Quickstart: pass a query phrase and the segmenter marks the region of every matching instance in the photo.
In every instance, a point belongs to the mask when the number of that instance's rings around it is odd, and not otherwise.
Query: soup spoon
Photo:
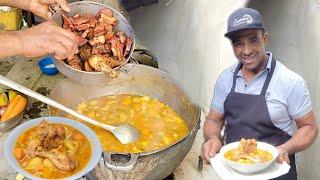
[[[0,76],[0,83],[20,92],[27,95],[56,108],[72,115],[86,122],[100,127],[111,132],[122,144],[128,144],[139,139],[140,135],[140,131],[138,129],[131,125],[127,123],[121,124],[117,126],[113,126],[102,123],[92,119],[73,110],[65,106],[60,103],[40,94],[17,83],[1,75]]]

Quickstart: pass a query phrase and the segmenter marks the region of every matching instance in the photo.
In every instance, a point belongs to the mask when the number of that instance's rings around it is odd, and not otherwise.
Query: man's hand
[[[282,163],[284,161],[289,164],[290,164],[289,154],[287,150],[284,148],[280,146],[277,147],[277,148],[279,152],[279,154],[277,158],[277,162],[280,163]]]
[[[28,9],[28,10],[37,15],[46,19],[50,19],[52,15],[50,11],[49,10],[49,5],[54,4],[59,4],[64,11],[69,12],[70,10],[69,6],[66,1],[67,0],[29,0]]]
[[[60,27],[53,22],[48,21],[39,25],[23,30],[17,31],[17,35],[21,46],[19,54],[23,56],[30,57],[37,57],[49,54],[53,55],[57,59],[61,60],[67,58],[71,58],[78,51],[78,47],[76,41],[76,36],[75,34],[64,29]]]
[[[220,149],[221,149],[222,145],[221,141],[216,137],[214,137],[207,140],[207,141],[203,143],[202,148],[203,155],[205,159],[209,164],[210,162],[210,158],[213,158]]]
[[[223,126],[224,122],[224,114],[221,113],[215,110],[211,109],[206,118],[206,120],[204,124],[204,135],[205,141],[203,144],[202,149],[203,155],[208,163],[210,162],[210,158],[214,157],[219,150],[220,150],[222,146],[221,140],[221,130]]]

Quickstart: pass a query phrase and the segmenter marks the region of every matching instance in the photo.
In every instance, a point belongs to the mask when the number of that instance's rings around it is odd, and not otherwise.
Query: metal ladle
[[[40,94],[21,85],[12,81],[4,76],[0,75],[0,83],[20,92],[27,95],[56,108],[72,115],[86,122],[100,127],[109,131],[123,144],[127,144],[139,139],[140,135],[140,131],[133,126],[129,124],[126,123],[115,126],[107,125],[92,119],[77,112],[47,97]]]

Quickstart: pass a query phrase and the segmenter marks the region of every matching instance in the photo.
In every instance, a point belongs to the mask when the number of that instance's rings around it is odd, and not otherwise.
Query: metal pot
[[[146,95],[150,97],[155,98],[168,105],[183,117],[190,131],[186,137],[180,141],[168,147],[151,152],[145,152],[137,154],[132,154],[120,155],[116,152],[104,152],[99,165],[88,176],[98,177],[102,179],[160,179],[164,178],[173,172],[175,167],[179,165],[191,148],[198,130],[200,121],[200,112],[198,107],[191,102],[187,96],[175,81],[165,72],[148,66],[127,64],[123,67],[128,70],[128,74],[121,73],[119,77],[105,84],[98,85],[94,86],[79,84],[73,81],[66,79],[61,80],[52,91],[50,95],[53,99],[57,100],[71,108],[75,108],[80,102],[97,97],[114,94],[119,94]],[[50,113],[55,112],[53,115],[63,115],[63,112],[56,112],[50,109]]]
[[[62,27],[63,21],[61,14],[64,13],[69,16],[73,16],[78,13],[80,15],[91,14],[95,15],[102,9],[109,8],[113,13],[114,17],[118,20],[114,30],[121,31],[125,33],[125,35],[131,37],[133,42],[131,48],[130,52],[123,64],[113,69],[117,71],[122,71],[122,65],[126,64],[130,59],[134,50],[135,44],[135,34],[131,26],[124,16],[119,12],[112,8],[106,5],[90,1],[80,1],[79,2],[75,2],[69,4],[71,11],[67,13],[62,11],[61,9],[54,13],[52,19],[55,22]],[[109,73],[97,72],[88,72],[75,69],[69,66],[62,61],[54,59],[54,63],[58,70],[63,74],[69,78],[80,83],[90,84],[94,84],[103,82],[107,82],[112,79]],[[92,78],[93,75],[96,78]]]

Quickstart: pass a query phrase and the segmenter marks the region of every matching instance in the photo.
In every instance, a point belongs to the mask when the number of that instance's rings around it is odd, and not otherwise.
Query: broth
[[[106,124],[115,125],[122,123],[129,123],[141,131],[141,138],[135,142],[126,145],[122,144],[109,132],[99,127],[85,123],[95,131],[98,136],[105,151],[111,152],[132,153],[136,153],[152,151],[166,147],[175,143],[186,137],[189,131],[185,121],[172,109],[169,106],[162,103],[155,99],[152,99],[146,96],[140,96],[121,94],[123,95],[116,95],[106,96],[84,102],[78,105],[77,110],[78,112],[98,121]]]
[[[253,161],[247,158],[239,158],[237,155],[237,149],[233,149],[228,151],[224,154],[225,158],[226,158],[233,161],[241,163],[251,164],[255,163]],[[261,163],[268,161],[272,159],[272,154],[266,150],[256,149],[255,151],[248,155],[254,158],[259,158],[259,159]]]

